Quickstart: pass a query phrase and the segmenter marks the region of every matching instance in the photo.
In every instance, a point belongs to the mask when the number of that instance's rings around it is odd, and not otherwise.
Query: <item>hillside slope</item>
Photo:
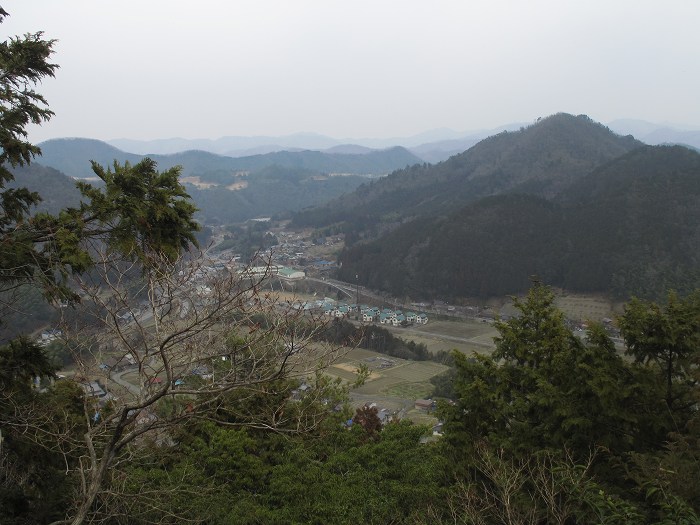
[[[188,189],[199,209],[199,219],[213,223],[241,221],[258,216],[292,212],[311,206],[316,206],[347,192],[351,192],[367,179],[365,175],[381,175],[420,160],[405,149],[397,147],[385,150],[356,153],[324,153],[315,151],[283,152],[234,158],[201,151],[187,151],[170,155],[151,155],[161,171],[178,165],[182,167],[183,182],[188,183]],[[93,178],[90,159],[104,166],[111,166],[114,161],[137,163],[143,156],[123,152],[101,141],[86,139],[57,139],[41,143],[42,155],[37,161],[77,178]]]
[[[227,171],[231,173],[242,171],[253,171],[272,166],[302,168],[327,173],[371,174],[380,175],[422,161],[404,148],[396,147],[363,154],[335,154],[312,151],[280,152],[235,158],[202,151],[192,150],[166,155],[149,155],[158,163],[159,169],[167,169],[177,165],[183,166],[183,176],[202,176],[210,172]],[[93,160],[104,166],[112,165],[114,161],[135,163],[145,156],[124,152],[99,140],[74,138],[75,139],[55,139],[41,143],[42,155],[39,161],[43,164],[57,169],[70,176],[81,178],[94,177],[89,160]]]
[[[636,149],[582,177],[551,201],[534,195],[506,194],[482,199],[447,216],[416,220],[405,224],[378,240],[350,247],[341,256],[340,277],[351,280],[358,274],[360,283],[413,297],[457,297],[501,295],[522,292],[528,288],[530,276],[536,275],[549,284],[580,292],[610,292],[619,297],[639,296],[658,297],[671,287],[684,292],[700,285],[700,154],[686,148],[657,146]]]
[[[556,114],[518,132],[504,132],[482,141],[465,152],[436,165],[417,165],[392,173],[387,178],[363,185],[353,193],[344,196],[322,207],[301,213],[295,219],[295,224],[319,226],[346,221],[350,223],[403,221],[412,217],[437,215],[453,211],[480,198],[510,191],[524,192],[545,197],[551,197],[558,194],[574,181],[601,165],[642,145],[631,137],[621,137],[585,116]]]

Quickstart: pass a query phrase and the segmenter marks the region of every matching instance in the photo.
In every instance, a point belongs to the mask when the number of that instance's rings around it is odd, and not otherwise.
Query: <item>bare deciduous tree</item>
[[[74,378],[86,389],[84,449],[76,474],[81,477],[74,513],[61,523],[79,524],[89,521],[98,502],[115,495],[116,486],[107,484],[111,468],[129,459],[130,449],[148,436],[163,447],[172,445],[172,429],[190,419],[207,418],[228,425],[239,425],[285,432],[306,431],[318,425],[328,410],[315,397],[328,395],[327,382],[319,373],[340,351],[315,337],[325,324],[298,303],[262,290],[266,275],[209,260],[204,254],[190,254],[175,261],[149,253],[153,261],[131,264],[109,250],[106,244],[95,243],[91,248],[98,263],[92,272],[76,276],[76,289],[82,304],[77,313],[66,310],[61,328],[64,337],[71,340],[76,351],[77,370]],[[300,400],[289,407],[291,383],[283,380],[294,378],[311,383]],[[90,394],[102,394],[94,380],[100,377],[111,392],[103,399]],[[248,399],[264,399],[251,407]]]
[[[564,451],[563,455],[550,451],[543,451],[529,458],[513,459],[502,450],[492,450],[484,443],[475,445],[473,467],[471,479],[457,481],[450,492],[447,502],[448,515],[440,517],[436,509],[430,509],[428,516],[447,520],[456,525],[486,525],[495,523],[514,525],[531,525],[539,523],[562,524],[576,522],[616,523],[617,502],[607,496],[599,485],[594,482],[590,472],[595,458],[595,452],[583,463],[576,463],[572,457]]]

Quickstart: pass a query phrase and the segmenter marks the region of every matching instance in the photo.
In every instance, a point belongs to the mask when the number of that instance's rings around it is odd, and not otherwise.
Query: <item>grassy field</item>
[[[416,326],[405,328],[389,328],[393,334],[406,340],[412,340],[418,343],[425,344],[430,352],[435,353],[446,351],[457,350],[466,354],[471,354],[472,352],[487,353],[491,352],[494,346],[493,337],[498,334],[492,324],[469,320],[456,320],[454,321],[432,321],[425,325]]]
[[[575,321],[587,321],[589,320],[600,321],[605,318],[612,318],[618,313],[622,313],[620,305],[615,305],[608,300],[600,297],[580,295],[558,295],[555,299],[555,305],[564,313],[566,317]]]
[[[419,423],[431,424],[435,422],[435,416],[414,408],[415,400],[428,397],[432,391],[431,378],[447,370],[447,366],[432,362],[415,362],[387,356],[363,349],[351,349],[326,370],[327,374],[340,378],[350,383],[357,379],[356,371],[360,365],[366,365],[372,373],[362,386],[356,388],[351,391],[351,399],[354,406],[359,407],[367,403],[376,403],[379,408],[386,408],[397,413],[402,418],[407,418]]]

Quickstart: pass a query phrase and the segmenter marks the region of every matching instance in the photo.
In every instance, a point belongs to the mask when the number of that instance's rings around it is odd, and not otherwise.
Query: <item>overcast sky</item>
[[[637,0],[522,1],[302,0],[197,1],[159,0],[5,0],[0,3],[11,15],[0,27],[4,37],[42,30],[47,38],[56,39],[54,61],[60,65],[55,79],[45,80],[39,88],[57,115],[47,124],[31,129],[31,140],[76,136],[102,139],[213,138],[230,135],[280,135],[298,132],[315,132],[341,138],[408,136],[443,126],[459,131],[487,129],[511,122],[528,122],[556,112],[583,113],[603,123],[623,117],[700,126],[700,3],[696,0],[666,2]]]

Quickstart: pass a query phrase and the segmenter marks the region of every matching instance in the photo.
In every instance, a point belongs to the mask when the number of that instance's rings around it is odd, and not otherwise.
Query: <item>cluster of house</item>
[[[278,265],[267,265],[263,266],[247,266],[237,271],[241,275],[247,277],[261,277],[276,276],[288,280],[297,280],[305,278],[305,272]]]
[[[62,331],[58,329],[50,329],[41,333],[38,339],[37,338],[37,343],[41,346],[46,346],[55,341],[59,340],[62,336]]]
[[[323,303],[323,309],[325,314],[333,317],[341,318],[349,316],[354,312],[359,312],[361,318],[363,322],[377,322],[381,324],[389,324],[395,326],[401,326],[407,323],[424,324],[428,324],[428,316],[424,313],[417,313],[410,311],[405,313],[400,310],[394,310],[387,308],[382,309],[365,305],[343,304],[337,304]]]

